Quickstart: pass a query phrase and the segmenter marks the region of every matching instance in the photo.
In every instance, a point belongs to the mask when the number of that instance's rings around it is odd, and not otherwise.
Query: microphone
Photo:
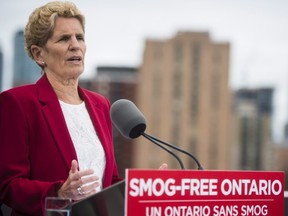
[[[134,103],[128,100],[124,99],[120,99],[113,103],[110,110],[110,114],[112,121],[114,125],[117,129],[124,137],[128,139],[132,139],[136,138],[140,136],[142,132],[144,132],[146,128],[146,121],[144,116],[139,110]]]
[[[147,135],[144,132],[146,128],[146,121],[144,116],[136,106],[135,104],[128,100],[124,99],[120,99],[113,103],[110,110],[110,114],[113,124],[117,129],[125,138],[129,139],[133,139],[138,137],[142,135],[147,139],[155,144],[172,155],[176,158],[180,165],[181,169],[185,169],[183,163],[179,157],[172,151],[171,150],[166,148],[158,142],[151,138]]]
[[[183,164],[179,157],[171,151],[162,145],[165,145],[187,155],[195,161],[198,167],[198,170],[204,170],[200,163],[195,156],[184,150],[174,145],[165,142],[152,136],[145,133],[146,127],[146,121],[144,116],[134,103],[128,100],[124,99],[120,99],[113,103],[111,107],[110,114],[112,121],[114,125],[121,134],[125,137],[129,139],[133,139],[138,137],[141,135],[150,141],[157,145],[171,154],[178,160],[182,169],[184,168]]]

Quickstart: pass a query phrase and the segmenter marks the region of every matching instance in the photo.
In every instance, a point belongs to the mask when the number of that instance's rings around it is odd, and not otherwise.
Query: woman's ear
[[[36,45],[31,45],[31,51],[33,58],[40,67],[44,67],[45,66],[45,62],[42,54],[43,50],[43,48]]]

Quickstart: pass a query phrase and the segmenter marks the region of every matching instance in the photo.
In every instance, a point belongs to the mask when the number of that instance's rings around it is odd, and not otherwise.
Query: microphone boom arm
[[[182,170],[184,170],[185,169],[183,163],[179,157],[172,151],[171,150],[166,148],[162,145],[160,143],[164,144],[162,142],[155,139],[149,135],[143,132],[141,132],[141,135],[144,136],[144,137],[158,146],[172,155],[177,159],[180,165]]]
[[[187,155],[193,159],[196,163],[198,167],[198,170],[203,170],[203,168],[200,163],[195,156],[194,156],[188,152],[182,149],[177,147],[177,146],[167,143],[153,136],[147,134],[143,132],[142,133],[141,135],[145,134],[147,139],[148,136],[152,142],[152,140],[155,140],[157,142],[159,142],[167,146],[169,146],[169,147],[179,151]]]

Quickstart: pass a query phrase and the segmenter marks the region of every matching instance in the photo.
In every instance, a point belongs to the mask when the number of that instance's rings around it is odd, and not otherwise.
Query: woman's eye
[[[84,37],[82,36],[77,36],[77,40],[83,40],[84,42]]]
[[[67,36],[60,38],[59,42],[60,41],[68,41],[69,39],[69,37],[65,37]]]

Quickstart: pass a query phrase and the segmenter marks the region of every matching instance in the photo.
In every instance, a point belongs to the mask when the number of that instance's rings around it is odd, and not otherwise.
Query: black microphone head
[[[130,139],[136,138],[140,136],[142,132],[144,132],[146,128],[146,121],[144,116],[134,103],[128,100],[124,99],[120,99],[113,103],[111,107],[110,114],[113,124],[122,135],[127,138]]]

